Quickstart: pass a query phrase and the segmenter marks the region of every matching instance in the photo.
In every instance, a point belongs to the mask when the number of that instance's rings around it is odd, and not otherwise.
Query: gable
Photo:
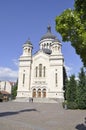
[[[38,51],[35,55],[34,54],[32,58],[34,63],[34,61],[38,61],[40,62],[47,61],[45,62],[49,61],[49,55],[44,53],[43,51]]]

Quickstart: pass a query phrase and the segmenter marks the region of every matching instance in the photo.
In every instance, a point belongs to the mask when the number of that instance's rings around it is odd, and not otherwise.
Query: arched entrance
[[[38,98],[41,98],[41,89],[38,89]]]
[[[43,89],[42,93],[43,91],[43,98],[47,97],[46,96],[46,89]]]
[[[33,89],[32,97],[34,97],[35,99],[36,95],[36,89]]]

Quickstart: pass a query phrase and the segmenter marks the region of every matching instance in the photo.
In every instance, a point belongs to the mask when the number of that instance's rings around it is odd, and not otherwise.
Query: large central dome
[[[48,26],[47,28],[47,32],[41,39],[41,40],[48,39],[55,39],[57,37],[55,36],[51,33],[51,26]]]

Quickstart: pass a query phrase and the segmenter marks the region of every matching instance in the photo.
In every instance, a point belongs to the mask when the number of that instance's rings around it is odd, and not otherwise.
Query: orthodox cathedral
[[[51,30],[51,26],[48,26],[47,28],[47,32],[41,38],[39,42],[39,46],[40,48],[33,56],[32,53],[33,46],[29,39],[23,45],[23,52],[19,59],[19,69],[18,82],[17,99],[20,98],[28,98],[30,97],[34,99],[37,98],[39,98],[44,99],[42,98],[49,99],[57,99],[61,101],[65,100],[64,99],[63,81],[63,75],[64,59],[63,55],[61,51],[62,44],[61,43],[57,38],[56,36],[52,34]]]

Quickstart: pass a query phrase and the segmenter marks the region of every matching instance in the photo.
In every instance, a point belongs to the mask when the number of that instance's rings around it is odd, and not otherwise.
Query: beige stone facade
[[[59,99],[63,100],[64,99],[63,82],[63,74],[64,60],[63,55],[61,50],[62,46],[59,40],[53,35],[51,31],[51,27],[49,25],[47,28],[47,33],[41,38],[39,44],[40,48],[33,56],[32,54],[32,50],[33,48],[32,43],[28,40],[25,44],[24,42],[23,49],[23,54],[20,56],[19,61],[19,70],[18,83],[17,98],[25,97],[42,98],[52,98]]]

